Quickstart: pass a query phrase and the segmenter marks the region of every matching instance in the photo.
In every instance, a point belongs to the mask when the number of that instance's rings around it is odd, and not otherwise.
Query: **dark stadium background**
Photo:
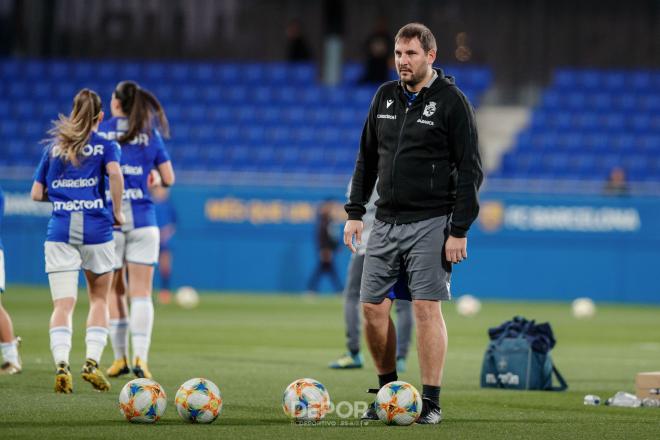
[[[39,142],[57,112],[68,112],[72,96],[81,86],[97,89],[107,105],[116,82],[135,79],[159,96],[171,120],[173,137],[167,144],[180,180],[171,193],[180,218],[175,244],[174,284],[216,291],[301,292],[315,265],[314,227],[318,202],[330,197],[342,204],[356,152],[361,126],[375,86],[360,83],[366,41],[380,16],[386,20],[390,34],[409,21],[419,20],[431,27],[438,41],[438,65],[454,76],[477,109],[482,152],[488,173],[482,194],[482,212],[471,233],[469,262],[456,270],[454,294],[470,293],[482,298],[567,299],[583,296],[609,301],[660,302],[655,274],[660,251],[660,17],[657,1],[388,1],[75,1],[1,0],[0,7],[0,182],[7,196],[7,212],[3,224],[8,284],[46,284],[42,263],[42,242],[48,212],[28,201],[30,178],[43,146]],[[287,62],[285,28],[297,18],[312,55],[308,61]],[[627,182],[614,192],[605,185],[612,169],[623,169]],[[336,262],[344,275],[348,254],[341,249]],[[341,209],[337,209],[336,234],[342,227]]]

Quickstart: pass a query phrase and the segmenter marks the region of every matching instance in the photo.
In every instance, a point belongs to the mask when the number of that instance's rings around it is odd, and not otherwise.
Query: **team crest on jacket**
[[[435,113],[436,109],[436,102],[433,101],[429,101],[431,102],[427,103],[424,109],[423,114],[424,117],[429,117],[433,115]]]

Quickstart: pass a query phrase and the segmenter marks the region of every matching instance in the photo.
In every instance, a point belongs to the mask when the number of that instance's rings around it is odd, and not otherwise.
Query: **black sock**
[[[398,376],[396,370],[392,371],[394,372],[378,375],[379,381],[379,387],[382,387],[381,388],[388,383],[393,381],[397,381],[398,380]]]
[[[423,385],[422,397],[430,400],[439,406],[440,406],[440,398],[441,386]]]
[[[354,357],[360,353],[360,352],[359,348],[358,350],[349,350],[351,355],[352,356]]]

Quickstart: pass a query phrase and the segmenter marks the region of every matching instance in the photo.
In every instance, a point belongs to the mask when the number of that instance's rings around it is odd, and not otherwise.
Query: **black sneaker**
[[[427,398],[422,398],[422,410],[419,418],[416,423],[421,424],[439,424],[442,420],[442,411],[440,407],[434,402]]]
[[[376,411],[376,403],[374,400],[368,407],[361,417],[361,420],[379,420],[379,418]],[[379,389],[368,389],[367,392],[371,394],[376,394],[378,393]]]

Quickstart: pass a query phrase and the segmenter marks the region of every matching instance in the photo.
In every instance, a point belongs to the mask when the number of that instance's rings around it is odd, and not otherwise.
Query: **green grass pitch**
[[[0,438],[50,439],[103,438],[121,439],[248,438],[367,438],[531,439],[660,439],[660,408],[638,408],[584,407],[583,396],[591,392],[605,398],[620,390],[634,391],[634,374],[640,371],[660,371],[660,309],[654,306],[600,306],[596,318],[580,322],[571,317],[568,303],[542,303],[486,302],[479,315],[471,319],[457,316],[452,303],[444,305],[450,340],[442,394],[444,421],[440,426],[387,427],[379,422],[360,427],[355,418],[341,419],[331,414],[323,426],[293,426],[281,410],[281,396],[285,386],[298,377],[313,377],[326,385],[334,402],[369,400],[363,390],[375,384],[375,374],[370,359],[363,370],[333,371],[325,366],[344,351],[342,304],[339,297],[321,297],[311,301],[291,295],[204,294],[199,308],[185,311],[173,305],[157,306],[150,365],[156,379],[164,386],[168,396],[168,408],[162,420],[154,425],[133,425],[122,419],[117,406],[118,393],[127,379],[113,379],[110,393],[97,393],[78,376],[84,353],[84,321],[87,309],[86,299],[81,294],[74,321],[74,346],[71,359],[74,372],[74,395],[55,395],[52,390],[54,370],[48,340],[50,297],[47,289],[10,286],[1,299],[13,317],[17,333],[23,337],[23,373],[14,377],[0,376]],[[481,360],[487,342],[486,329],[517,314],[554,324],[558,344],[553,353],[557,365],[569,382],[569,391],[561,393],[482,390],[478,385]],[[212,425],[189,425],[178,418],[172,401],[179,384],[198,375],[215,381],[223,393],[224,409],[218,420]],[[399,378],[421,387],[415,351],[412,352],[407,372]],[[112,359],[110,346],[106,348],[102,362],[104,369]]]

